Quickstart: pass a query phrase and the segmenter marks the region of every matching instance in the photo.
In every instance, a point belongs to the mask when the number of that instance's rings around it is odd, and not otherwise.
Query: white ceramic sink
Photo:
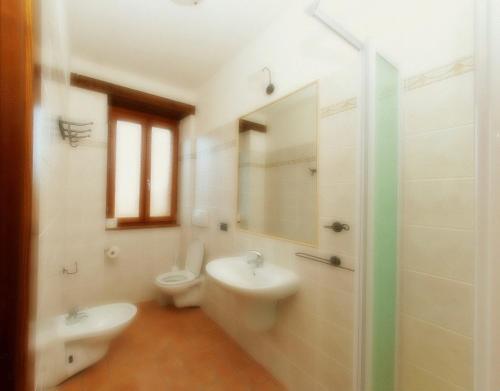
[[[211,261],[206,267],[206,271],[210,278],[241,298],[238,308],[242,310],[242,318],[245,325],[255,331],[264,331],[270,329],[275,323],[277,315],[277,302],[295,293],[299,288],[299,277],[293,272],[282,267],[266,262],[257,267],[256,263],[248,262],[249,256],[221,258]],[[261,253],[253,252],[258,254],[260,258],[254,258],[253,261],[262,259]]]
[[[295,273],[282,267],[265,262],[262,266],[258,267],[249,264],[245,256],[215,259],[207,265],[206,270],[209,276],[228,289],[245,296],[257,299],[277,300],[285,298],[293,294],[298,290],[299,284],[299,278]]]

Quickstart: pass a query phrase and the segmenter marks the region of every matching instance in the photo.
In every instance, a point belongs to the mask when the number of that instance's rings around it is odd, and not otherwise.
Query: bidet
[[[65,321],[67,325],[71,325],[76,323],[83,319],[87,318],[88,316],[87,312],[80,311],[78,307],[74,307],[68,311],[68,313],[65,318]]]
[[[42,356],[41,361],[45,363],[37,368],[37,384],[42,387],[54,387],[69,377],[93,364],[103,358],[108,351],[110,342],[128,326],[136,315],[138,309],[135,305],[127,303],[115,303],[88,308],[83,312],[74,307],[69,313],[56,316],[53,320],[53,330],[41,330],[37,335],[37,354]]]

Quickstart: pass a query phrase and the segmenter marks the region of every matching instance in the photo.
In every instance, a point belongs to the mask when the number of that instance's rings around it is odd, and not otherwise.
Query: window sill
[[[113,228],[107,228],[104,230],[109,231],[131,230],[138,229],[144,229],[165,228],[176,228],[180,227],[180,224],[176,223],[156,223],[144,224],[138,223],[136,224],[129,224],[120,226]]]

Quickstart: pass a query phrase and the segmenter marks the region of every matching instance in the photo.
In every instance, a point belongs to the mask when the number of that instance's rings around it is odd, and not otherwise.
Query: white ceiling
[[[180,6],[169,0],[67,0],[67,6],[71,48],[73,55],[82,59],[154,79],[181,88],[194,88],[199,86],[212,75],[241,48],[267,26],[294,1],[288,0],[204,0],[197,6]]]

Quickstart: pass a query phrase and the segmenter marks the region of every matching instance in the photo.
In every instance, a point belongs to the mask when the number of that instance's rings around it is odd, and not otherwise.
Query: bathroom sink
[[[248,263],[245,256],[233,257],[217,259],[209,262],[206,268],[207,274],[216,281],[228,289],[241,295],[251,298],[274,301],[285,298],[295,293],[299,287],[299,278],[295,273],[282,267],[270,263],[264,262],[262,266],[256,267]]]

